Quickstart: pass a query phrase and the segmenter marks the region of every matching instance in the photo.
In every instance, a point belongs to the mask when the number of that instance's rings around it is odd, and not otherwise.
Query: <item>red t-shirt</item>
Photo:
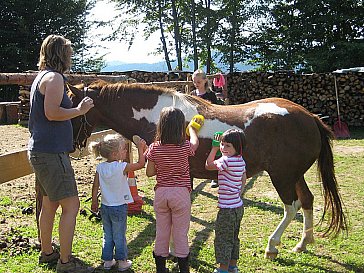
[[[157,183],[155,188],[160,187],[186,187],[191,191],[190,175],[190,171],[188,158],[195,155],[195,153],[190,143],[187,139],[184,144],[180,145],[172,144],[167,144],[163,145],[158,141],[153,143],[149,146],[149,150],[146,156],[148,160],[155,162],[156,172],[156,177]]]

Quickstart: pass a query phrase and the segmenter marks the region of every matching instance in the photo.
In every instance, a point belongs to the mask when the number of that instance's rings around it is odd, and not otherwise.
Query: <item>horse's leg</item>
[[[282,220],[275,230],[269,237],[267,246],[265,252],[265,257],[271,259],[275,259],[278,254],[278,249],[275,247],[279,245],[281,241],[281,237],[283,233],[297,213],[301,206],[301,202],[298,200],[294,200],[291,205],[284,204],[284,216]]]
[[[301,240],[293,249],[294,252],[301,252],[306,251],[306,245],[314,242],[313,231],[313,202],[314,198],[307,185],[303,176],[296,185],[296,192],[300,201],[301,201],[304,219],[302,236]]]

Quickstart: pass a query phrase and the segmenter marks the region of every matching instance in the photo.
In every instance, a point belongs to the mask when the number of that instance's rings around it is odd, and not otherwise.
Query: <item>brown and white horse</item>
[[[138,135],[146,140],[148,144],[153,141],[157,122],[162,108],[166,106],[174,106],[180,108],[184,113],[188,123],[195,114],[202,114],[205,118],[205,123],[199,133],[200,145],[195,155],[190,161],[191,176],[195,178],[204,178],[217,179],[217,172],[205,170],[205,161],[210,150],[212,137],[216,131],[224,131],[230,128],[242,129],[246,136],[246,146],[242,152],[247,165],[247,176],[251,177],[264,170],[268,173],[275,188],[284,204],[285,211],[283,219],[269,238],[266,250],[266,257],[275,258],[279,252],[276,247],[280,242],[281,236],[300,208],[303,209],[304,220],[302,238],[293,250],[297,252],[305,251],[307,243],[313,243],[313,196],[308,187],[304,178],[304,173],[318,160],[318,172],[323,183],[324,205],[323,219],[326,213],[331,217],[325,234],[336,234],[347,228],[344,212],[335,177],[331,144],[333,137],[332,131],[317,117],[299,105],[287,100],[278,98],[271,98],[249,102],[245,104],[223,106],[210,104],[199,98],[155,86],[134,84],[130,85],[120,83],[112,84],[101,82],[95,82],[86,89],[79,89],[69,86],[73,94],[72,99],[75,106],[85,96],[91,97],[94,101],[95,107],[89,111],[86,116],[75,118],[73,122],[74,128],[75,146],[79,147],[90,134],[93,128],[98,125],[106,126],[118,132],[130,140],[133,135]]]

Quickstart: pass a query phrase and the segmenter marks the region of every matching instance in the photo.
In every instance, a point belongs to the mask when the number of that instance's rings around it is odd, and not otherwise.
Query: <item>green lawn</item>
[[[303,219],[300,212],[283,235],[277,259],[272,261],[264,258],[264,251],[269,237],[283,217],[283,206],[266,174],[251,178],[248,182],[244,202],[246,207],[241,228],[241,253],[238,265],[241,272],[308,272],[312,273],[327,272],[364,272],[364,189],[363,185],[364,151],[358,152],[353,149],[348,152],[335,152],[335,169],[349,222],[348,236],[342,235],[335,238],[324,238],[320,236],[325,226],[315,226],[315,244],[309,245],[307,253],[295,253],[290,251],[300,239]],[[22,214],[22,208],[36,204],[34,200],[5,196],[0,193],[0,222],[2,220],[0,238],[0,272],[55,272],[55,268],[37,265],[39,251],[27,240],[36,238],[37,232],[34,214]],[[210,188],[209,183],[203,180],[196,180],[193,195],[192,218],[190,231],[191,261],[191,272],[213,272],[215,265],[213,244],[214,234],[214,220],[216,216],[217,190]],[[155,220],[152,205],[154,180],[146,178],[142,172],[137,172],[139,193],[144,196],[145,205],[141,214],[128,217],[128,236],[129,257],[133,262],[132,272],[155,272],[154,262],[152,256],[155,228]],[[97,268],[96,272],[103,272],[100,262],[102,230],[101,223],[79,214],[74,242],[74,254]],[[321,185],[317,181],[314,165],[305,176],[315,197],[314,208],[314,220],[316,225],[322,216],[323,200],[321,193]],[[335,141],[334,146],[339,147],[364,148],[364,129],[351,131],[353,139]],[[90,202],[84,202],[92,190],[89,183],[81,198],[81,207],[90,207]],[[171,260],[167,262],[171,272],[179,272]]]

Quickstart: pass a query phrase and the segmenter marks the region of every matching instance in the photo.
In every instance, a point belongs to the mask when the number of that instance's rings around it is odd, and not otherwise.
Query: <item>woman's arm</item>
[[[51,72],[46,74],[40,83],[40,92],[45,95],[44,102],[44,107],[45,115],[48,120],[55,121],[62,121],[71,119],[78,116],[86,113],[94,106],[92,98],[86,97],[81,101],[77,107],[68,109],[61,107],[60,105],[62,101],[64,93],[64,81],[62,75],[54,72]]]

